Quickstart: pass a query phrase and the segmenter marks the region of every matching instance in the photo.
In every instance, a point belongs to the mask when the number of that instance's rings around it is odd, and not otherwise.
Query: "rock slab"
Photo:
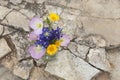
[[[76,57],[69,52],[70,51],[64,50],[60,52],[59,52],[57,56],[56,55],[56,60],[55,60],[48,62],[48,63],[45,69],[46,71],[50,72],[50,73],[58,76],[65,79],[66,80],[89,80],[98,73],[100,72],[100,71],[96,69],[91,66],[86,62],[78,57]],[[89,75],[88,73],[89,71]]]

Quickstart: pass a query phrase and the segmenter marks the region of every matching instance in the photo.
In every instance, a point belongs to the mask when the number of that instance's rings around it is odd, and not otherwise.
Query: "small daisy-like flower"
[[[63,35],[61,39],[60,38],[61,44],[61,46],[67,46],[70,41],[70,39],[67,35]]]
[[[33,58],[38,59],[42,57],[45,53],[46,51],[46,49],[41,47],[42,46],[36,46],[38,47],[34,46],[30,46],[28,50],[30,54]]]
[[[53,22],[60,20],[59,19],[59,15],[58,15],[54,13],[50,13],[49,16],[50,20]]]
[[[61,40],[60,42],[59,40],[55,42],[55,45],[58,47],[60,47],[61,43]]]
[[[55,55],[57,51],[58,50],[56,45],[52,44],[50,44],[47,48],[47,54],[49,54],[51,56]]]
[[[43,24],[43,20],[41,18],[35,17],[30,21],[30,27],[34,30],[35,34],[41,34],[42,32]]]

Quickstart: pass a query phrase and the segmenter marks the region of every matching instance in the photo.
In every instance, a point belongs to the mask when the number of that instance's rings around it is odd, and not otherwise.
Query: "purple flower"
[[[34,31],[36,35],[37,33],[37,35],[42,33],[43,24],[43,20],[42,19],[38,17],[34,17],[30,22],[30,26]]]
[[[30,54],[33,58],[38,59],[40,58],[45,54],[46,50],[47,49],[40,47],[42,46],[30,46],[28,50]]]
[[[29,34],[29,38],[32,40],[38,40],[38,35],[36,35],[34,31]]]
[[[61,39],[60,38],[61,42],[61,46],[67,46],[70,41],[70,39],[67,35],[63,35]]]

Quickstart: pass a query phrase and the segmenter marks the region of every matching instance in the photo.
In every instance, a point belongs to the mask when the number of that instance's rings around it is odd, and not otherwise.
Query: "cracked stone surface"
[[[54,75],[49,75],[49,73],[44,71],[43,69],[38,67],[34,67],[32,71],[30,80],[64,80],[64,79],[56,77],[51,77]]]
[[[0,0],[0,80],[56,80],[65,80],[63,79],[70,80],[119,80],[120,72],[119,66],[120,58],[119,54],[120,46],[120,10],[119,0]],[[70,38],[71,40],[70,44],[66,47],[60,49],[60,54],[56,55],[56,59],[50,62],[45,62],[40,59],[36,60],[31,57],[30,56],[28,52],[28,48],[31,44],[31,41],[30,41],[28,36],[31,31],[29,27],[29,22],[34,16],[38,16],[42,18],[43,18],[51,12],[54,12],[60,15],[60,21],[54,25],[52,26],[54,27],[59,25]]]
[[[28,17],[26,17],[20,13],[15,11],[12,12],[6,16],[7,21],[6,25],[8,22],[9,25],[13,25],[21,28],[25,30],[25,31],[29,31],[29,20],[26,18]],[[14,18],[13,16],[14,14]],[[22,20],[22,21],[21,22],[21,20]],[[3,22],[4,24],[4,21]]]
[[[110,73],[111,79],[112,80],[119,80],[120,73],[119,75],[120,70],[119,65],[120,67],[119,61],[120,63],[120,55],[118,54],[120,54],[119,50],[113,50],[111,51],[110,51],[108,55],[110,63],[111,63],[112,67],[112,71],[110,72],[111,74]]]
[[[22,80],[22,79],[14,75],[10,70],[6,68],[2,65],[0,65],[0,80]]]
[[[5,55],[9,54],[9,53],[11,50],[8,45],[5,39],[0,39],[0,58],[4,57]]]
[[[28,79],[29,78],[29,74],[31,69],[33,66],[33,61],[31,60],[27,61],[23,61],[20,63],[19,63],[14,67],[13,72],[14,74],[24,79]]]
[[[0,18],[1,20],[12,10],[7,8],[5,8],[7,7],[0,6]]]
[[[66,80],[89,80],[98,73],[100,72],[100,71],[94,68],[88,64],[88,63],[81,59],[77,57],[76,57],[68,51],[62,50],[64,51],[59,52],[57,56],[56,55],[56,60],[48,62],[47,66],[46,66],[45,70],[53,74],[61,77],[65,79]],[[91,74],[86,74],[89,72]]]
[[[101,48],[95,49],[97,48],[93,49],[90,49],[88,56],[87,54],[88,60],[88,62],[97,67],[98,68],[102,69],[102,70],[110,72],[111,68],[110,64],[106,55],[107,55],[105,49]]]

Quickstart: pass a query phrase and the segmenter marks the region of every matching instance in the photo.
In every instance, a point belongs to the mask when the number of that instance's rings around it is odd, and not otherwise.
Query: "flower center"
[[[39,22],[37,25],[38,28],[41,28],[42,26],[41,22],[40,24]]]
[[[38,45],[35,49],[35,53],[37,53],[37,54],[43,49],[39,46]]]
[[[54,16],[52,16],[52,20],[56,20],[56,17]]]
[[[52,56],[53,55],[57,52],[57,46],[53,44],[52,44],[50,45],[49,45],[47,49],[47,53]]]
[[[43,35],[48,36],[49,36],[49,33],[47,32]]]

